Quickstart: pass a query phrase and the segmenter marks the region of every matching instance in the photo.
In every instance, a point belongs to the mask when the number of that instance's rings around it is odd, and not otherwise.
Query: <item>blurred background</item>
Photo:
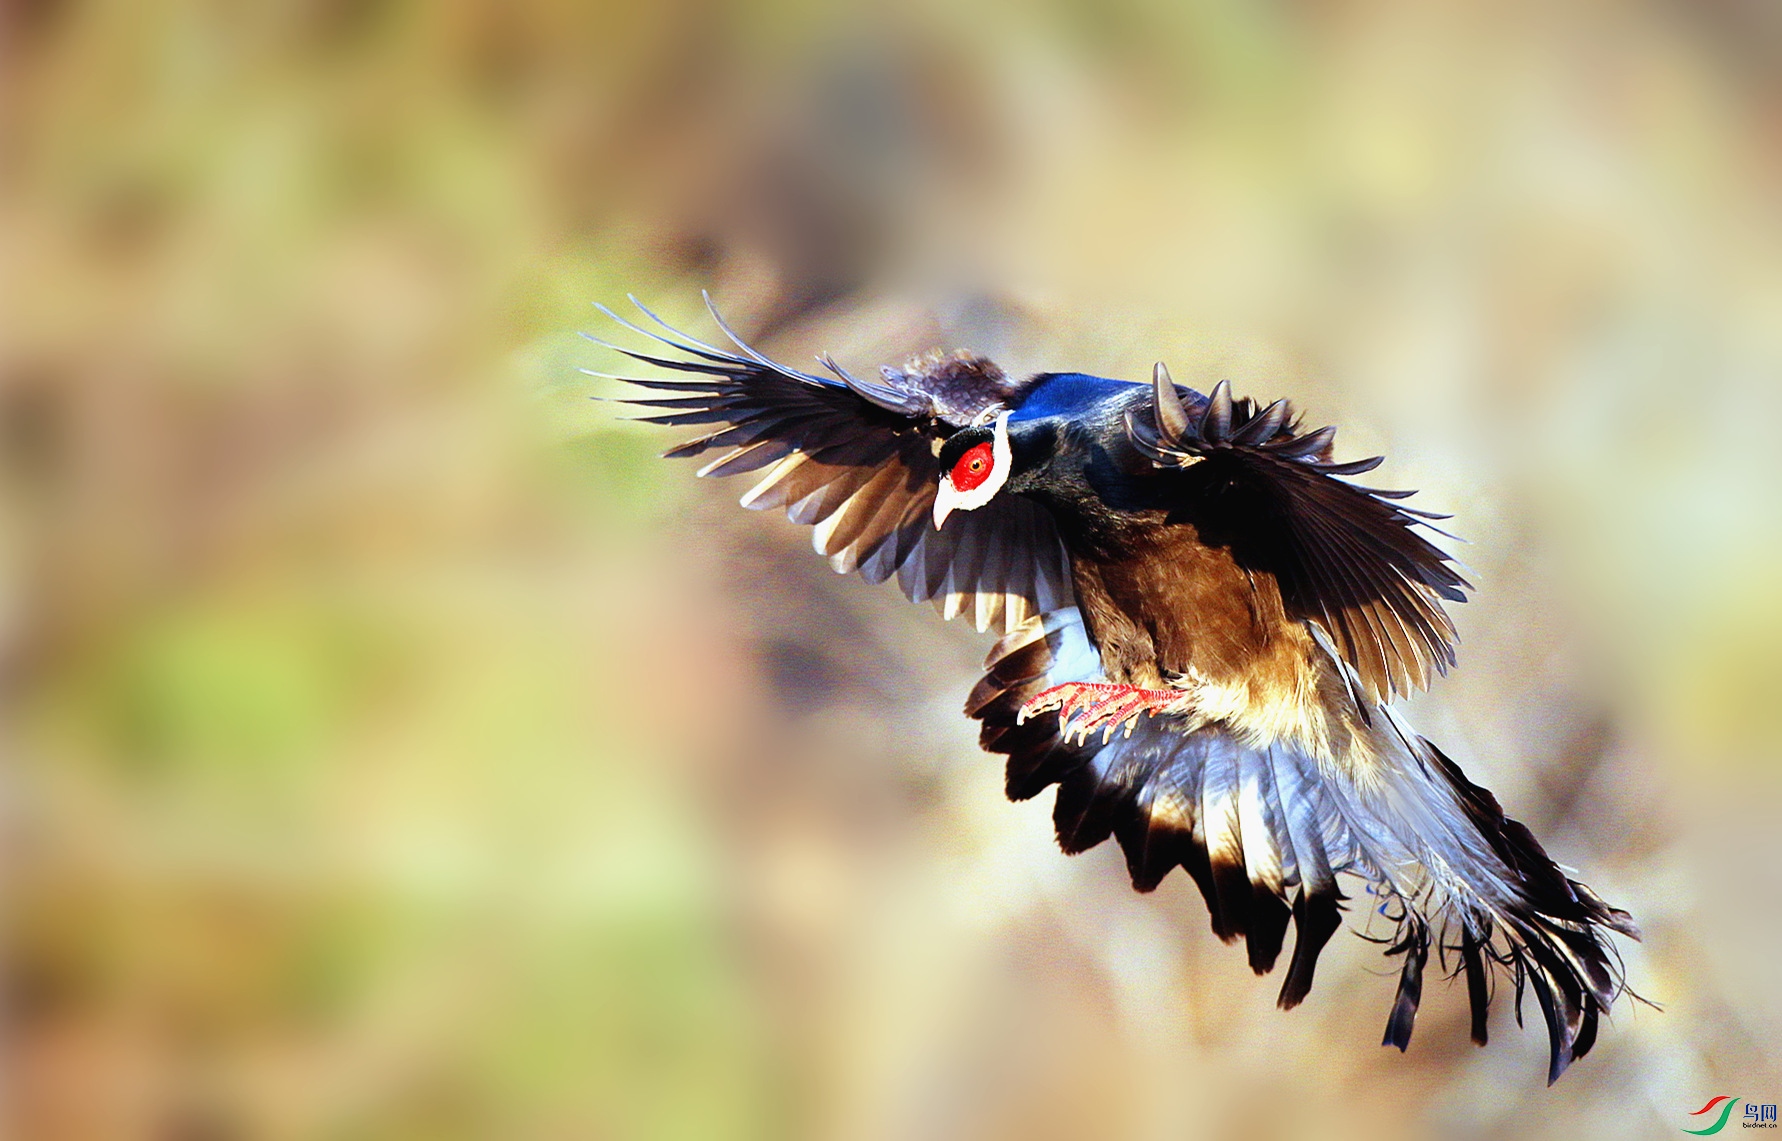
[[[13,1],[0,12],[0,659],[4,664],[5,1027],[0,1112],[17,1138],[1325,1138],[1674,1136],[1712,1095],[1782,1101],[1782,502],[1782,8],[1757,0],[1603,3],[1092,0],[878,3]],[[1112,844],[1069,860],[1051,842],[1050,797],[1012,806],[959,707],[990,639],[825,568],[799,530],[655,455],[680,437],[615,417],[607,352],[576,337],[628,291],[703,336],[702,286],[761,347],[797,364],[825,348],[858,372],[931,346],[984,350],[1015,371],[1065,367],[1142,380],[1164,358],[1182,383],[1294,398],[1350,458],[1386,451],[1382,480],[1452,513],[1478,597],[1458,610],[1462,667],[1408,714],[1647,934],[1626,950],[1631,983],[1665,1010],[1619,1005],[1594,1053],[1546,1090],[1544,1034],[1497,1003],[1488,1050],[1467,1044],[1464,990],[1432,983],[1408,1056],[1378,1047],[1393,984],[1377,947],[1339,935],[1303,1008],[1282,1015],[1180,874],[1138,897]]]

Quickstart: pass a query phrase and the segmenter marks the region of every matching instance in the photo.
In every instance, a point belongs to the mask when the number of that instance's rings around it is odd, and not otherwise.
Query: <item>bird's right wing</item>
[[[1007,399],[1014,390],[996,371],[957,370],[939,379],[886,369],[882,381],[855,378],[824,357],[835,378],[799,372],[769,359],[742,341],[711,307],[713,318],[735,347],[722,349],[675,330],[632,299],[661,332],[651,331],[600,307],[617,323],[668,348],[665,356],[636,351],[589,338],[674,377],[611,377],[651,391],[625,402],[656,411],[642,420],[660,424],[710,426],[703,434],[664,453],[669,458],[719,452],[696,474],[719,476],[763,472],[740,502],[750,509],[783,508],[793,521],[813,527],[812,544],[839,574],[855,571],[874,584],[894,576],[911,601],[931,600],[947,619],[966,614],[978,629],[1012,630],[1032,615],[1071,603],[1068,558],[1049,514],[1025,498],[1003,495],[979,510],[952,513],[938,531],[931,519],[941,473],[936,454],[944,437]]]

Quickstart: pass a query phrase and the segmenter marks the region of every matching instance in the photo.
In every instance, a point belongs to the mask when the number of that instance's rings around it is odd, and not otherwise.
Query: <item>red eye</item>
[[[994,461],[991,442],[985,441],[966,451],[955,464],[951,474],[952,484],[957,491],[969,491],[981,485],[992,471]]]

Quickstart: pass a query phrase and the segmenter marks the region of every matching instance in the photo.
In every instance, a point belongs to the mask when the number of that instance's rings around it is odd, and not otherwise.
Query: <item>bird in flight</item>
[[[1141,892],[1181,865],[1199,887],[1220,940],[1243,940],[1258,975],[1274,969],[1290,922],[1296,935],[1277,1003],[1287,1010],[1308,996],[1319,954],[1341,923],[1346,886],[1359,885],[1390,934],[1372,937],[1402,962],[1383,1044],[1407,1048],[1432,947],[1441,969],[1466,978],[1473,1042],[1486,1043],[1488,1006],[1498,983],[1513,984],[1518,1022],[1527,989],[1547,1023],[1550,1083],[1595,1044],[1600,1016],[1627,987],[1609,931],[1638,938],[1630,917],[1557,867],[1530,832],[1390,707],[1454,664],[1455,629],[1443,607],[1472,589],[1428,534],[1443,517],[1405,505],[1406,493],[1350,483],[1383,460],[1334,461],[1332,427],[1305,432],[1286,399],[1261,406],[1220,382],[1207,395],[1176,385],[1160,362],[1149,385],[1063,371],[1015,379],[981,355],[935,352],[861,378],[822,356],[827,375],[797,371],[756,352],[726,324],[707,296],[707,306],[730,347],[713,346],[669,326],[632,297],[646,326],[599,308],[645,346],[595,342],[662,371],[658,377],[605,376],[640,387],[646,422],[701,427],[667,457],[714,454],[699,476],[753,475],[742,506],[786,511],[838,573],[854,572],[1001,634],[965,707],[987,751],[1006,756],[1006,794],[1023,801],[1056,784],[1054,819],[1059,845],[1073,855],[1114,837]]]

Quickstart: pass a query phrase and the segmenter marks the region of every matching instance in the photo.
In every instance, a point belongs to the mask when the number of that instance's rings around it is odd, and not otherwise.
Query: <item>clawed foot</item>
[[[1064,740],[1086,744],[1090,733],[1098,728],[1103,730],[1103,744],[1107,743],[1117,729],[1130,736],[1141,715],[1182,711],[1188,695],[1179,690],[1155,690],[1110,683],[1070,682],[1046,689],[1024,704],[1017,714],[1017,723],[1053,710],[1058,710]]]

